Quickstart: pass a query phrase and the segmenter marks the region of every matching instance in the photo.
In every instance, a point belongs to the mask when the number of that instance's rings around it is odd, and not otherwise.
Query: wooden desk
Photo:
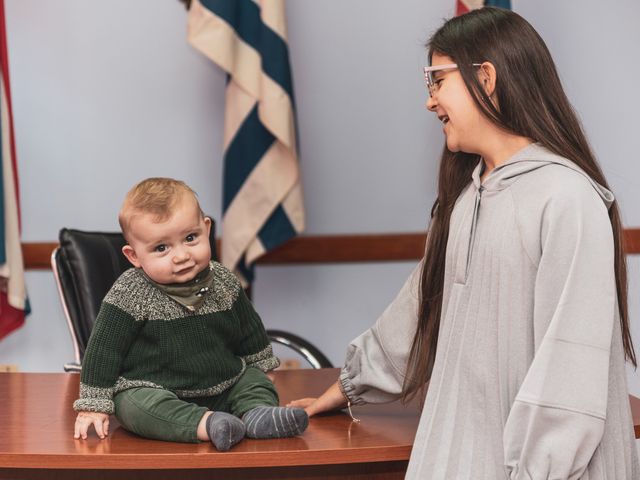
[[[247,479],[251,478],[268,479],[297,478],[313,479],[352,478],[374,479],[403,478],[419,417],[417,406],[404,408],[398,404],[370,406],[353,409],[362,420],[360,424],[353,423],[348,415],[340,413],[314,417],[303,436],[276,440],[244,440],[229,452],[219,453],[210,443],[186,444],[146,440],[124,431],[113,417],[108,439],[100,440],[92,429],[89,440],[73,440],[74,411],[71,404],[78,394],[79,374],[1,373],[0,382],[0,478],[63,479],[83,478],[102,479],[125,478],[147,478],[156,480],[167,478]],[[338,378],[338,369],[319,370],[292,370],[275,372],[275,382],[283,404],[293,399],[319,394]]]
[[[74,440],[71,435],[75,417],[71,404],[77,396],[79,375],[68,374],[1,373],[0,378],[0,478],[57,479],[91,478],[96,479],[134,478],[161,480],[166,478],[223,479],[259,479],[264,480],[290,478],[319,479],[344,478],[373,480],[403,478],[419,418],[417,406],[402,407],[399,403],[355,408],[354,413],[363,420],[360,424],[353,423],[346,414],[332,414],[312,418],[308,429],[302,437],[274,440],[244,440],[229,452],[219,453],[209,443],[185,444],[146,440],[122,430],[113,417],[109,438],[100,441],[92,430],[89,440]],[[283,404],[292,399],[320,393],[337,378],[338,369],[278,371],[275,380]],[[640,400],[631,397],[636,436],[640,438]]]

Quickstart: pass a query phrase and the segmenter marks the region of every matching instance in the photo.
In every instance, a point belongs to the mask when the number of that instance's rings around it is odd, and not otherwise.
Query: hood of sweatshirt
[[[465,283],[467,278],[474,248],[478,221],[480,212],[483,192],[501,191],[517,181],[520,176],[551,164],[556,164],[570,169],[584,176],[598,194],[608,209],[614,201],[614,196],[610,191],[590,178],[584,171],[571,161],[553,153],[538,143],[532,143],[519,151],[503,164],[491,171],[482,184],[480,179],[485,163],[481,160],[472,173],[472,179],[475,191],[475,199],[469,236],[465,277]]]
[[[615,200],[611,191],[596,182],[585,172],[573,162],[553,153],[538,143],[532,143],[514,154],[508,161],[494,169],[481,184],[480,177],[485,164],[481,160],[472,175],[473,184],[478,191],[495,191],[505,189],[514,182],[522,175],[550,164],[557,164],[570,169],[582,175],[586,178],[603,201],[608,209]]]

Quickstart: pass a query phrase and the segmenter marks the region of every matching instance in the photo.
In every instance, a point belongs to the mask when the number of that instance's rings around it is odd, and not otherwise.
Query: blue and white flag
[[[226,93],[224,137],[224,176],[221,262],[247,282],[252,280],[251,264],[264,253],[275,248],[304,230],[304,212],[296,135],[295,108],[287,42],[284,0],[192,0],[188,17],[188,39],[191,44],[228,73]]]
[[[12,118],[5,21],[4,0],[0,0],[0,139],[0,327],[0,339],[24,324],[25,315],[30,312],[27,298],[24,277],[24,269],[20,237],[19,198],[18,181]]]

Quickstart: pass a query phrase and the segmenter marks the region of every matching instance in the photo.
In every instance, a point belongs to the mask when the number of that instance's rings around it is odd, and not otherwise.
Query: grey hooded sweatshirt
[[[640,474],[627,389],[614,271],[614,245],[608,210],[614,199],[612,193],[593,181],[577,165],[533,143],[491,172],[481,185],[481,162],[473,173],[471,182],[458,199],[451,217],[447,249],[442,313],[436,359],[407,472],[408,479],[531,480],[639,480]],[[418,315],[420,264],[373,327],[351,342],[340,378],[343,389],[354,404],[387,402],[399,398]]]

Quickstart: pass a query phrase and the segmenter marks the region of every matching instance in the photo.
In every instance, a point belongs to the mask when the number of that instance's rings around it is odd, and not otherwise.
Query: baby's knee
[[[123,391],[114,397],[115,415],[122,427],[131,432],[146,438],[161,440],[193,443],[198,441],[197,436],[197,427],[200,420],[206,411],[206,408],[180,399],[174,394],[165,390],[149,388],[137,388]]]

